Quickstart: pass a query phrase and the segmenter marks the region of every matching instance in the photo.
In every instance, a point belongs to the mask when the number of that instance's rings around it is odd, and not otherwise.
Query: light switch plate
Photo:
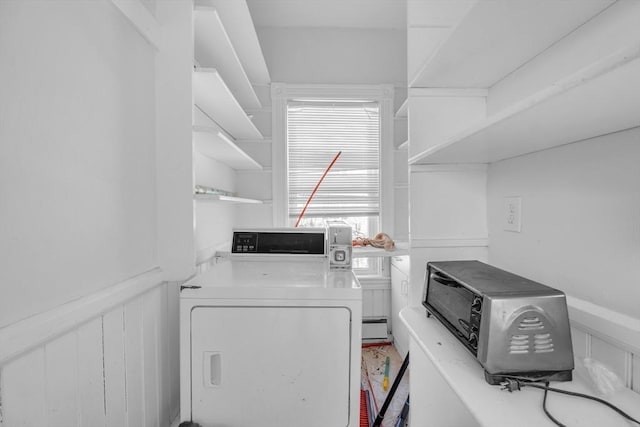
[[[506,231],[521,232],[521,218],[522,210],[521,197],[504,197],[503,222],[503,229]]]

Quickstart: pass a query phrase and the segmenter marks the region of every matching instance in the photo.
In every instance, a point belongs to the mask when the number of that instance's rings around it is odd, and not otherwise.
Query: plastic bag
[[[592,358],[584,358],[582,361],[582,366],[586,372],[587,379],[594,390],[603,397],[609,397],[619,390],[624,388],[624,384],[618,375],[614,372],[606,365]]]

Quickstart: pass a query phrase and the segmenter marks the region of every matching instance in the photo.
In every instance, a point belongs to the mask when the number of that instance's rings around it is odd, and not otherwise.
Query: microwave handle
[[[450,287],[461,287],[461,286],[456,280],[443,276],[437,272],[432,272],[430,276],[431,278],[432,279],[441,284]]]

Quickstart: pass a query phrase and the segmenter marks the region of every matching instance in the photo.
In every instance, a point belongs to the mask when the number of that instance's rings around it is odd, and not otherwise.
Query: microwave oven
[[[507,377],[524,377],[535,380],[571,381],[574,364],[568,313],[565,294],[558,290],[477,261],[464,261],[428,262],[422,304],[426,308],[428,316],[433,315],[466,347],[485,369],[485,381],[491,384],[499,384]]]

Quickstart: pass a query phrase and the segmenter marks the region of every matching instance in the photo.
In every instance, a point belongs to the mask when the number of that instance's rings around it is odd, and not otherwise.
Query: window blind
[[[305,213],[305,217],[350,216],[365,216],[378,215],[380,210],[380,184],[379,180],[380,148],[380,128],[379,105],[374,102],[328,102],[290,101],[287,106],[287,137],[288,159],[289,217],[298,216],[318,181],[337,153],[342,153],[322,183]]]

